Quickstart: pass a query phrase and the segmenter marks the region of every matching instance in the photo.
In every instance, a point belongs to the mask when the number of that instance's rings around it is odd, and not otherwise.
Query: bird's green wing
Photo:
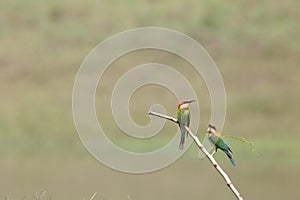
[[[231,151],[228,145],[225,140],[221,137],[217,137],[219,138],[217,142],[216,141],[216,146],[222,150],[225,151]]]

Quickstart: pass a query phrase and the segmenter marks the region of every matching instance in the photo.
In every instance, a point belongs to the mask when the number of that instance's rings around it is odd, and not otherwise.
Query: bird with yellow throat
[[[187,134],[187,132],[185,128],[185,126],[189,127],[190,123],[190,114],[189,107],[190,103],[191,103],[197,100],[182,100],[184,101],[180,101],[178,105],[177,119],[181,132],[181,138],[180,140],[179,149],[183,150],[182,149],[184,148],[185,138]]]

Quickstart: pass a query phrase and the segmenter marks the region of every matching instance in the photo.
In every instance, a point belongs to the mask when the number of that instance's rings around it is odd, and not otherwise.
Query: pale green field
[[[298,188],[300,175],[300,148],[297,144],[300,139],[299,117],[300,113],[299,93],[300,53],[299,1],[293,0],[276,3],[270,0],[264,1],[242,1],[238,3],[231,1],[149,1],[66,1],[14,1],[0,0],[0,7],[0,159],[0,199],[5,199],[6,194],[12,199],[30,199],[34,193],[46,190],[49,198],[54,199],[81,199],[90,197],[94,192],[98,193],[95,199],[128,199],[128,194],[132,200],[175,199],[235,199],[222,179],[206,160],[197,160],[197,150],[194,144],[183,157],[169,167],[153,173],[139,175],[125,174],[109,169],[97,161],[85,150],[78,137],[72,117],[72,89],[77,70],[85,57],[97,44],[113,34],[127,29],[146,26],[158,26],[178,30],[192,37],[203,45],[215,60],[223,77],[227,95],[227,115],[223,134],[243,136],[255,142],[254,147],[261,153],[258,157],[244,145],[232,140],[228,140],[233,150],[238,166],[234,169],[222,152],[217,154],[216,158],[228,173],[245,199],[297,199],[300,195]],[[200,100],[201,116],[199,134],[201,138],[210,118],[210,103],[207,90],[200,77],[195,75],[186,63],[173,55],[148,50],[128,55],[114,63],[111,69],[107,71],[97,91],[97,108],[98,116],[104,128],[112,130],[109,136],[115,143],[126,149],[137,151],[148,151],[164,145],[173,136],[178,128],[169,122],[160,134],[149,140],[138,140],[127,137],[115,126],[109,108],[109,99],[113,85],[124,72],[134,65],[154,61],[170,65],[190,77]],[[132,116],[139,124],[144,125],[149,121],[147,114],[150,104],[162,103],[170,115],[176,116],[177,101],[168,91],[156,86],[147,86],[134,94],[131,106]]]

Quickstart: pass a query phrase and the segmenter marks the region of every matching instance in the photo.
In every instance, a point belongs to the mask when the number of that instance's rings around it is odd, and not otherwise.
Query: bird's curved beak
[[[191,103],[197,101],[195,100],[189,100],[188,103]]]

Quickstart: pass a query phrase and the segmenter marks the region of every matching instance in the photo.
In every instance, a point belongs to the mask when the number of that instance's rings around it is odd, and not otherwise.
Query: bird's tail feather
[[[181,133],[181,138],[179,146],[179,149],[183,150],[182,149],[184,148],[185,138],[185,132]]]
[[[228,157],[230,160],[233,166],[236,166],[235,160],[232,158],[232,154],[228,151],[225,152]]]
[[[236,166],[235,160],[232,158],[230,158],[230,160],[233,166]]]

